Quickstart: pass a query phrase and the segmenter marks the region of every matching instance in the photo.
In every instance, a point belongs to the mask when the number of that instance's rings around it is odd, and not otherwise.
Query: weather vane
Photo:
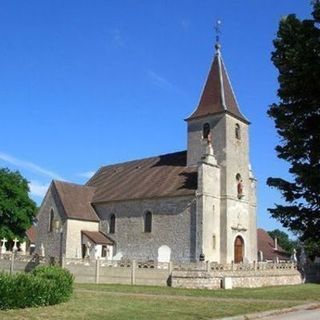
[[[216,34],[216,44],[219,44],[220,40],[221,28],[221,20],[217,20],[215,28]]]

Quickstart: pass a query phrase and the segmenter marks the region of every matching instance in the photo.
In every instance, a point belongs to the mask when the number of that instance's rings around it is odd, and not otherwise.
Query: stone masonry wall
[[[257,259],[257,245],[255,187],[252,183],[252,172],[249,168],[250,163],[249,158],[249,129],[248,125],[238,120],[232,116],[226,114],[226,160],[225,169],[222,165],[222,178],[225,174],[225,187],[226,193],[221,194],[222,199],[225,203],[225,212],[222,212],[222,215],[226,215],[225,234],[227,238],[226,255],[222,262],[230,263],[234,258],[234,240],[238,235],[242,237],[245,243],[244,250],[244,262],[252,262]],[[239,172],[241,176],[244,196],[239,200],[237,196],[237,183],[236,176]],[[240,139],[235,138],[235,129],[236,125],[240,125]]]
[[[224,162],[226,158],[225,149],[225,121],[224,116],[220,114],[221,115],[212,115],[208,117],[194,120],[188,122],[188,138],[187,161],[187,165],[192,166],[197,165],[200,160],[203,154],[204,148],[202,134],[203,125],[206,123],[210,124],[214,154],[219,164]]]
[[[264,270],[253,272],[238,271],[232,272],[217,272],[195,271],[172,271],[171,284],[172,287],[201,289],[205,288],[208,289],[219,289],[222,285],[222,280],[226,277],[231,277],[232,288],[253,288],[267,286],[290,285],[301,284],[302,282],[301,274],[297,270],[293,269],[294,270],[277,270],[273,271],[269,270]]]
[[[57,197],[52,186],[51,186],[48,191],[43,201],[37,216],[38,222],[36,228],[37,228],[36,251],[39,255],[43,254],[48,257],[54,257],[59,259],[61,252],[65,253],[66,247],[66,237],[65,239],[66,230],[65,217],[62,216],[63,209],[59,201],[57,201]],[[49,232],[49,226],[50,212],[52,208],[54,215],[54,219],[59,219],[61,222],[63,234],[61,239],[61,233],[53,231]],[[44,249],[44,252],[41,252],[42,245]]]
[[[168,246],[171,250],[171,260],[180,261],[187,261],[195,259],[195,252],[196,212],[195,208],[196,204],[194,197],[186,196],[182,197],[151,199],[115,202],[95,205],[95,209],[101,220],[100,227],[102,232],[104,232],[115,241],[115,249],[114,253],[116,259],[125,258],[131,259],[154,260],[158,260],[158,249],[162,246]],[[148,233],[144,232],[144,218],[146,211],[152,212],[152,232]],[[109,227],[110,217],[113,213],[116,217],[115,230],[114,234],[109,234]]]

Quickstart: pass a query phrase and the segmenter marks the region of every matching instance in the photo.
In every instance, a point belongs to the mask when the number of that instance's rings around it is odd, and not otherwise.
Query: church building
[[[221,263],[232,263],[257,261],[256,194],[256,181],[251,170],[249,158],[249,121],[241,112],[222,58],[220,46],[217,42],[215,55],[199,102],[194,112],[185,120],[187,125],[187,150],[168,154],[101,167],[85,185],[81,185],[53,180],[49,188],[38,213],[37,235],[37,249],[40,254],[60,259],[63,255],[68,258],[98,257],[102,259],[134,259],[164,262],[171,261],[189,262],[203,260]]]

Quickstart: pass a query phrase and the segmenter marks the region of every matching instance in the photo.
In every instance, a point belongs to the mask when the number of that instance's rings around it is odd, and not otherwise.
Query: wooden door
[[[244,250],[244,242],[241,236],[237,236],[235,240],[234,247],[234,262],[237,263],[243,262]]]

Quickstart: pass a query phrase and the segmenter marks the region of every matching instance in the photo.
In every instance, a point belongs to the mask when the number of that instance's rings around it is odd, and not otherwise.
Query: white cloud
[[[112,29],[111,28],[110,33],[112,38],[115,43],[120,47],[124,47],[125,45],[120,29],[116,28]]]
[[[32,181],[29,183],[30,193],[32,196],[43,197],[44,197],[48,189],[50,184],[48,183],[41,183],[37,181]]]
[[[183,30],[184,29],[185,31],[189,29],[190,23],[190,21],[186,19],[182,19],[180,22],[180,24]]]
[[[95,173],[95,171],[86,171],[88,172],[83,172],[78,174],[78,176],[83,177],[88,179],[92,177]]]
[[[0,152],[0,160],[2,160],[6,162],[21,168],[23,168],[43,176],[49,177],[53,179],[64,180],[63,178],[56,173],[41,167],[31,162],[23,160],[18,159],[12,156],[5,153]]]
[[[170,89],[174,88],[173,84],[163,77],[154,71],[150,69],[148,71],[148,75],[153,82],[157,85],[165,88]]]

